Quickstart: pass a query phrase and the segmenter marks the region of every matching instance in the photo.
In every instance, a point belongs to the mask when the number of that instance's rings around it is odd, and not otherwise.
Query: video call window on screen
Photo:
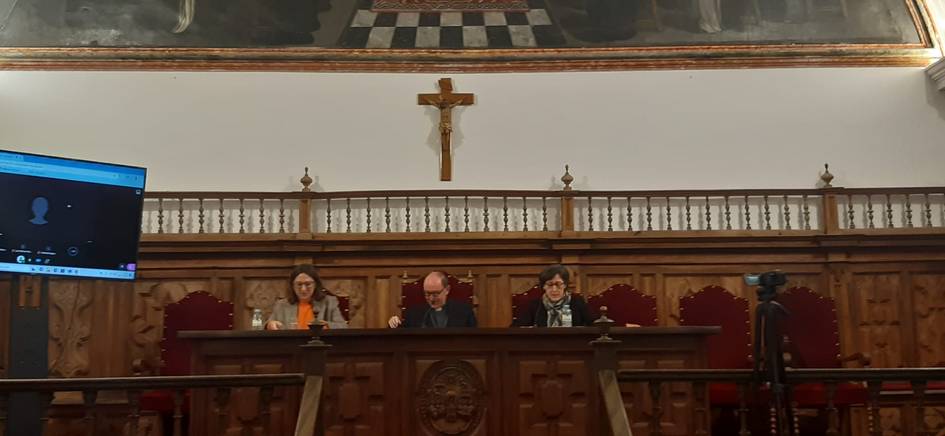
[[[0,150],[0,268],[0,273],[14,273],[130,280],[135,279],[146,173],[144,168],[54,157]]]

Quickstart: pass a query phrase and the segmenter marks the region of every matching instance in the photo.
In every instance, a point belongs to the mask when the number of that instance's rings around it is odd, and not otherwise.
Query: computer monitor
[[[12,273],[122,280],[133,280],[136,276],[138,252],[146,172],[144,168],[0,150],[0,273]]]

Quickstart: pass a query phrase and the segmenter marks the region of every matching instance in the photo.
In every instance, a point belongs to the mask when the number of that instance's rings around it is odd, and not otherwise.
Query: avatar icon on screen
[[[48,212],[49,206],[48,200],[44,197],[35,197],[32,202],[32,206],[33,218],[28,221],[35,225],[44,225],[49,222],[44,218]]]

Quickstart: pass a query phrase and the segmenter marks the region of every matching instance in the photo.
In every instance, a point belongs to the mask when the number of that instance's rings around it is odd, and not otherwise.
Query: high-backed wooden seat
[[[789,315],[782,323],[782,329],[785,339],[785,350],[789,355],[787,365],[794,368],[839,368],[849,361],[862,366],[870,365],[868,357],[858,352],[845,358],[841,356],[838,323],[834,299],[819,294],[806,287],[792,287],[777,296],[776,300],[789,311]],[[821,407],[826,405],[826,391],[823,384],[813,383],[794,386],[793,399],[801,407]],[[868,399],[868,392],[862,385],[850,383],[842,383],[838,387],[834,401],[838,407],[865,403]]]
[[[333,296],[337,298],[338,302],[338,306],[341,313],[345,321],[350,321],[350,317],[349,313],[350,309],[350,298],[346,296],[337,295],[337,294],[327,289],[326,288],[326,293]]]
[[[536,285],[526,291],[521,293],[513,294],[511,298],[512,316],[512,326],[516,325],[517,320],[521,319],[524,315],[529,306],[532,301],[540,298],[543,294],[543,289]]]
[[[657,308],[657,302],[654,296],[647,295],[627,284],[616,284],[599,294],[591,296],[587,300],[592,319],[598,319],[600,315],[600,307],[606,306],[608,318],[614,320],[618,325],[631,324],[637,324],[641,326],[654,326],[658,325]]]
[[[737,296],[718,286],[708,286],[695,293],[681,298],[679,303],[680,317],[680,324],[686,326],[721,326],[721,333],[708,338],[708,366],[713,369],[751,369],[751,326],[748,300]],[[734,384],[722,383],[709,384],[709,398],[711,404],[730,406],[738,404],[737,389]]]
[[[161,343],[161,362],[160,375],[170,376],[191,375],[191,347],[189,341],[178,338],[177,332],[185,330],[231,330],[233,326],[233,303],[223,301],[204,291],[198,291],[188,294],[178,302],[169,304],[164,308],[164,328]],[[143,393],[140,400],[141,410],[152,410],[164,415],[174,413],[174,392],[161,390]],[[186,412],[189,408],[189,391],[185,396],[182,410]]]
[[[426,304],[426,301],[423,289],[423,281],[426,277],[421,277],[415,281],[406,281],[401,283],[401,301],[400,308],[404,314],[408,308],[418,305]],[[450,290],[447,298],[451,301],[459,301],[467,303],[475,308],[474,288],[471,280],[461,280],[447,274]]]

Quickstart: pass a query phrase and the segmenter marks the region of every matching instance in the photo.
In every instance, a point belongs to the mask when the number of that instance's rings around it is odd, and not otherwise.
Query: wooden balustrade
[[[111,391],[123,391],[127,393],[128,408],[127,425],[132,435],[138,434],[138,428],[141,415],[140,399],[143,392],[157,390],[166,390],[174,392],[173,435],[178,436],[182,435],[182,422],[183,412],[181,408],[185,391],[193,389],[213,389],[218,392],[218,396],[227,399],[217,404],[221,411],[229,408],[229,393],[231,389],[243,387],[258,387],[264,392],[270,392],[276,386],[301,386],[305,383],[306,375],[301,373],[291,374],[174,376],[98,378],[43,379],[0,379],[0,436],[3,436],[8,400],[13,393],[38,393],[43,399],[45,421],[47,419],[54,393],[75,392],[82,392],[85,432],[89,435],[96,434],[96,399],[100,392]]]
[[[931,232],[945,229],[945,187],[781,189],[573,191],[567,178],[562,190],[428,190],[313,192],[306,185],[297,192],[146,192],[142,229],[145,234],[263,234],[272,237],[362,234],[483,232],[492,234],[541,235],[547,232],[594,232],[598,234],[620,233],[677,236],[700,234],[739,235],[789,235],[881,232],[892,229],[900,231]]]
[[[709,383],[731,383],[736,385],[738,397],[739,436],[749,435],[749,412],[756,409],[767,415],[769,408],[751,409],[748,393],[769,389],[767,384],[758,385],[755,373],[749,369],[618,369],[615,348],[621,342],[610,338],[608,334],[613,322],[606,318],[606,307],[604,316],[595,323],[601,331],[601,337],[591,343],[595,350],[595,366],[603,399],[607,407],[609,423],[614,435],[632,435],[618,383],[639,383],[648,385],[651,410],[644,412],[648,418],[650,434],[660,435],[662,425],[660,404],[661,386],[668,383],[690,383],[696,405],[696,412],[702,418],[693,434],[706,434],[710,423],[704,407],[708,402],[704,395]],[[803,384],[822,384],[827,422],[826,435],[840,435],[840,423],[836,397],[839,385],[852,383],[864,388],[868,391],[867,410],[868,430],[871,435],[881,435],[880,418],[880,400],[884,387],[892,383],[906,382],[911,388],[911,407],[914,425],[905,435],[929,436],[925,421],[926,389],[929,382],[945,382],[945,368],[856,368],[852,369],[836,368],[798,369],[787,368],[786,373],[786,385],[791,387]],[[638,404],[630,405],[634,410],[647,402],[641,397]]]
[[[869,368],[836,369],[832,368],[814,369],[788,369],[787,370],[787,385],[814,383],[824,384],[824,400],[828,417],[827,434],[839,434],[840,425],[836,403],[837,385],[844,383],[854,383],[865,386],[869,394],[866,406],[870,434],[883,434],[879,425],[880,399],[884,384],[902,382],[908,383],[912,387],[910,404],[915,415],[913,421],[916,427],[908,435],[924,436],[928,434],[925,427],[925,391],[928,383],[945,381],[945,368],[901,368],[891,369]],[[641,370],[616,370],[616,380],[621,383],[647,383],[654,404],[658,404],[660,383],[683,382],[692,384],[694,392],[704,392],[708,383],[735,383],[740,394],[738,412],[740,419],[739,434],[750,434],[748,423],[749,404],[746,393],[756,390],[754,373],[750,370],[677,369],[645,369]],[[653,434],[657,433],[660,423],[658,406],[650,414],[650,424]],[[610,389],[609,385],[601,384],[602,390]]]
[[[221,424],[229,417],[231,405],[231,391],[235,388],[259,388],[259,423],[264,435],[270,433],[270,407],[274,389],[283,386],[302,386],[302,397],[296,427],[296,435],[311,435],[316,431],[319,406],[322,391],[327,350],[331,347],[320,340],[321,325],[311,325],[313,338],[302,347],[303,373],[273,374],[209,375],[94,378],[8,379],[0,379],[0,436],[5,436],[10,399],[14,394],[37,393],[41,401],[44,432],[47,426],[53,398],[56,393],[78,392],[82,394],[83,423],[86,435],[98,434],[96,423],[96,400],[101,392],[125,391],[128,407],[126,423],[130,435],[137,435],[142,411],[140,401],[143,393],[149,391],[171,391],[173,395],[172,431],[174,436],[182,436],[183,403],[186,392],[195,389],[213,390],[213,405]],[[227,426],[219,425],[222,432]]]

